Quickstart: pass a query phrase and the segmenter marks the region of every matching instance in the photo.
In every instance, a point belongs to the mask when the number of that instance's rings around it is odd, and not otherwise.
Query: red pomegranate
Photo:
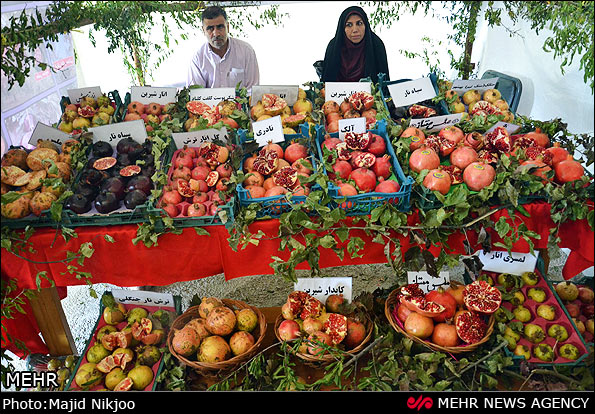
[[[375,162],[372,167],[372,171],[375,173],[379,180],[382,179],[386,180],[391,175],[392,171],[391,160],[389,155],[385,155],[381,157],[377,157]]]
[[[409,161],[409,165],[412,170],[418,173],[425,169],[432,170],[438,168],[440,164],[440,158],[437,153],[433,150],[429,148],[422,148],[416,149],[411,155]]]
[[[329,178],[334,179],[338,176],[343,179],[348,179],[353,169],[351,165],[348,161],[338,160],[333,166],[333,173],[329,173]]]
[[[555,142],[552,147],[546,149],[545,151],[551,155],[552,159],[552,166],[554,166],[555,167],[558,163],[567,159],[569,155],[568,151],[566,149],[562,148],[558,142]]]
[[[549,181],[546,175],[546,173],[552,170],[548,165],[541,161],[537,160],[527,160],[520,163],[528,168],[536,168],[532,173],[532,175],[538,176],[544,181]]]
[[[478,160],[478,155],[476,151],[472,148],[468,146],[458,146],[450,155],[450,160],[451,164],[463,170],[470,164]]]
[[[413,311],[408,308],[404,305],[400,304],[397,308],[396,315],[399,320],[404,323],[407,318],[408,315],[413,312]]]
[[[284,153],[284,157],[286,161],[290,164],[294,163],[296,161],[301,158],[307,158],[308,154],[308,150],[306,146],[296,142],[292,142],[285,150]]]
[[[427,188],[432,191],[438,191],[444,195],[446,195],[450,189],[451,185],[451,181],[450,174],[446,173],[439,169],[432,169],[426,176],[423,181],[423,185]]]
[[[434,326],[434,329],[432,335],[432,342],[437,345],[445,347],[452,347],[457,346],[460,342],[456,329],[455,325],[444,323],[439,323]]]
[[[384,139],[382,136],[375,134],[371,134],[371,141],[367,149],[367,151],[373,154],[378,157],[384,155],[386,151],[386,144]]]
[[[342,142],[339,138],[334,137],[330,137],[330,134],[323,142],[322,144],[330,151],[332,151],[337,145],[338,144]]]
[[[400,186],[396,181],[390,180],[383,180],[378,184],[374,190],[374,192],[387,193],[395,193],[399,191],[400,190]]]
[[[549,146],[550,141],[548,135],[542,132],[541,128],[536,128],[535,131],[525,134],[525,138],[527,138],[532,139],[535,143],[537,145],[541,147],[546,148]]]
[[[367,168],[358,168],[350,173],[350,179],[354,180],[358,189],[363,192],[371,192],[376,186],[376,176],[373,171]]]
[[[440,138],[446,139],[456,144],[462,142],[465,136],[464,132],[459,128],[453,125],[454,126],[449,126],[440,130],[438,134]]]
[[[584,176],[584,169],[582,165],[578,162],[573,159],[572,155],[568,155],[568,157],[564,160],[555,165],[555,177],[557,182],[561,184],[574,181],[579,179]]]
[[[421,339],[425,339],[431,336],[434,328],[434,323],[431,317],[423,316],[416,312],[411,312],[407,317],[404,323],[404,327],[406,331],[410,334],[415,336]]]
[[[490,185],[493,181],[495,177],[495,169],[489,164],[478,162],[473,162],[466,167],[463,173],[463,180],[470,190],[475,191],[479,191],[484,188]]]
[[[443,322],[446,320],[453,318],[457,309],[457,301],[445,288],[439,287],[438,289],[431,291],[426,294],[426,299],[433,302],[440,304],[446,308],[442,313],[438,315],[433,317],[434,321],[439,322]]]

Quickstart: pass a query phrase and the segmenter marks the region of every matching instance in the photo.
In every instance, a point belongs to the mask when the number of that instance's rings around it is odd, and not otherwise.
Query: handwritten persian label
[[[45,124],[38,122],[29,140],[29,144],[35,146],[37,145],[38,140],[49,140],[54,143],[60,146],[67,140],[71,138],[70,135],[56,128],[51,127]]]
[[[324,303],[327,297],[334,294],[342,294],[345,300],[350,303],[352,300],[352,278],[348,277],[323,277],[321,278],[298,278],[297,282],[294,285],[294,290],[304,291]]]
[[[208,129],[178,133],[172,133],[172,137],[178,149],[185,147],[183,146],[193,147],[197,147],[206,142],[222,141],[228,144],[229,140],[227,128],[217,129],[210,128],[212,129]]]
[[[387,85],[391,97],[392,97],[395,107],[402,107],[418,103],[436,97],[436,92],[429,76],[415,80]]]
[[[521,129],[521,127],[517,125],[501,121],[499,121],[491,128],[486,132],[491,132],[495,130],[495,129],[499,127],[503,127],[507,130],[510,135],[514,134]]]
[[[176,102],[177,87],[160,87],[138,86],[131,86],[131,101],[136,101],[145,104],[156,103],[164,105],[169,103]]]
[[[173,296],[171,293],[164,293],[145,291],[121,290],[113,290],[112,293],[116,302],[131,305],[137,305],[154,306],[175,308],[175,304]]]
[[[440,130],[448,126],[454,125],[460,122],[463,116],[462,112],[457,114],[444,115],[426,118],[416,119],[411,119],[409,126],[418,128],[422,130],[427,133],[435,132]]]
[[[189,95],[189,99],[202,102],[212,107],[214,107],[222,101],[229,100],[234,100],[236,96],[235,88],[194,88],[190,90]]]
[[[264,94],[274,94],[278,96],[286,101],[288,105],[292,106],[296,102],[298,98],[298,91],[299,87],[296,85],[254,85],[251,89],[251,102],[254,104],[260,100]]]
[[[141,118],[140,120],[130,121],[112,124],[91,128],[88,130],[93,133],[93,142],[104,141],[108,142],[114,146],[122,139],[127,138],[131,138],[140,143],[144,143],[147,138],[147,131],[144,122]]]
[[[259,145],[263,146],[271,142],[276,143],[285,141],[283,132],[283,128],[280,115],[260,121],[254,122],[253,121],[252,126],[254,133],[254,138]]]
[[[339,104],[356,92],[364,92],[371,93],[371,82],[325,82],[325,101],[334,101]]]
[[[96,99],[102,95],[101,89],[98,85],[97,87],[88,87],[84,88],[68,89],[67,92],[71,103],[78,104],[82,98],[88,96]]]
[[[414,283],[418,284],[421,289],[426,293],[437,289],[442,286],[448,287],[450,281],[449,272],[440,272],[438,278],[432,276],[427,272],[408,272],[408,283]]]
[[[339,131],[339,139],[344,140],[345,134],[349,132],[361,134],[366,132],[366,118],[362,117],[358,117],[360,118],[355,118],[341,119],[338,121]]]
[[[451,89],[459,94],[463,94],[469,90],[477,89],[481,92],[486,90],[495,88],[499,78],[495,77],[495,78],[478,79],[466,80],[453,80]]]
[[[508,273],[516,275],[521,275],[525,272],[533,272],[535,269],[539,253],[538,251],[535,251],[536,255],[535,256],[530,253],[521,253],[513,252],[510,254],[506,251],[492,251],[486,254],[484,251],[480,251],[478,256],[483,265],[482,270],[487,271],[501,273]]]

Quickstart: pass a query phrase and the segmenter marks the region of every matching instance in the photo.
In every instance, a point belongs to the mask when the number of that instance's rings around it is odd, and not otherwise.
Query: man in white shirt
[[[243,87],[250,88],[254,85],[258,85],[260,81],[258,64],[255,52],[247,42],[228,36],[229,26],[226,13],[220,6],[209,6],[202,13],[203,31],[207,39],[207,43],[203,44],[192,58],[188,72],[187,85],[201,85],[208,88],[235,87],[240,82]]]

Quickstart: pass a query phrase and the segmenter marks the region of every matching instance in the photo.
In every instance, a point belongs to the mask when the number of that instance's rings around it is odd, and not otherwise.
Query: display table
[[[64,261],[67,251],[77,252],[82,243],[92,242],[95,251],[78,270],[92,274],[91,283],[108,283],[123,287],[152,285],[163,286],[176,282],[189,281],[223,273],[227,280],[243,276],[273,274],[272,256],[288,259],[291,252],[279,250],[281,240],[277,239],[279,220],[264,220],[252,224],[250,229],[254,234],[261,230],[266,234],[257,246],[250,245],[236,252],[229,246],[227,229],[222,226],[205,227],[209,235],[198,235],[194,228],[186,228],[181,235],[165,234],[159,237],[157,246],[147,247],[141,243],[134,245],[131,240],[136,237],[137,225],[129,225],[98,227],[76,227],[77,236],[67,242],[52,228],[37,229],[30,240],[37,253],[23,253],[27,261],[3,250],[1,263],[2,277],[16,278],[21,289],[36,289],[38,280],[45,289],[51,286],[49,281],[36,275],[41,272],[59,288],[68,286],[84,284],[88,282],[70,274]],[[558,247],[570,249],[571,254],[564,270],[564,277],[570,278],[594,264],[593,233],[586,219],[562,224],[560,231],[561,242]],[[372,237],[357,229],[353,235],[361,237],[365,244],[362,257],[352,258],[346,253],[342,261],[331,249],[320,249],[320,268],[349,265],[386,263],[384,245],[372,241]],[[529,229],[540,235],[540,239],[535,241],[535,248],[546,252],[550,230],[555,226],[550,217],[550,205],[544,202],[535,202],[524,206],[531,217],[519,216]],[[48,345],[37,336],[32,337],[32,333],[40,332],[31,313],[25,315],[18,314],[19,318],[4,321],[10,334],[26,343],[32,353],[48,353]],[[464,241],[468,240],[474,247],[477,240],[476,232],[453,232],[448,241],[449,253],[464,253]],[[410,239],[394,232],[394,237],[400,240],[403,254],[411,247]],[[522,238],[512,249],[517,252],[529,252],[529,246]],[[489,217],[495,223],[503,216],[508,217],[508,210],[502,208]],[[409,217],[409,222],[412,226],[418,222],[417,212],[413,212]],[[500,240],[496,232],[490,229],[493,243]],[[441,246],[433,246],[430,251],[437,256]],[[8,349],[18,354],[23,354],[17,349],[9,344]],[[301,263],[297,269],[308,269],[307,263]],[[115,241],[109,242],[103,238],[106,233]],[[70,334],[66,325],[65,332]],[[42,332],[47,342],[47,335]]]

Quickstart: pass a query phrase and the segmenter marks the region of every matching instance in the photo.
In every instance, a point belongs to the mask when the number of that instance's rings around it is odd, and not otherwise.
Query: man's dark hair
[[[206,8],[205,8],[202,13],[202,22],[206,19],[214,19],[222,15],[227,22],[227,16],[225,10],[219,6],[210,6]]]

